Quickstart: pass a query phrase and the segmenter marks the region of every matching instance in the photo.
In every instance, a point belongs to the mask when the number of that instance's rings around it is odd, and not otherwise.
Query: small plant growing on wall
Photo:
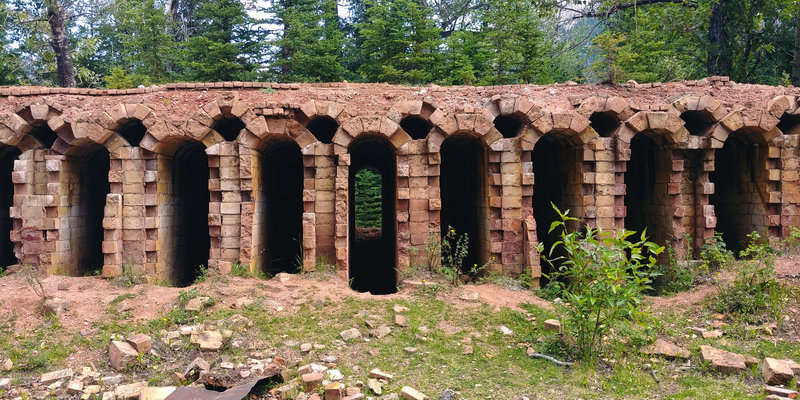
[[[574,339],[577,356],[585,359],[598,354],[598,346],[615,326],[622,326],[635,322],[644,323],[648,314],[641,308],[644,290],[648,290],[656,273],[652,272],[657,257],[665,248],[647,240],[645,231],[637,237],[635,232],[622,230],[609,232],[587,226],[583,231],[569,231],[568,226],[582,221],[568,216],[568,210],[562,213],[557,207],[553,206],[560,218],[550,225],[550,231],[558,230],[562,231],[561,237],[546,254],[546,260],[559,268],[548,276],[563,300],[562,305],[566,311],[565,332]],[[563,249],[562,256],[551,258],[558,247]]]

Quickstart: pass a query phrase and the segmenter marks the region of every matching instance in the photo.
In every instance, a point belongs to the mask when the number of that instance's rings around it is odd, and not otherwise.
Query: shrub
[[[763,314],[767,313],[776,320],[780,320],[785,291],[776,278],[774,268],[776,253],[768,244],[763,241],[760,234],[753,232],[747,236],[750,240],[748,246],[740,252],[741,262],[738,263],[738,268],[733,282],[720,288],[714,307],[717,312],[732,314],[745,321],[758,321]]]
[[[713,237],[707,239],[701,248],[700,257],[703,263],[703,267],[706,271],[711,272],[719,270],[720,268],[733,262],[734,260],[734,253],[728,249],[722,237],[722,233],[715,231]]]
[[[569,232],[567,226],[570,222],[581,223],[578,219],[567,216],[568,211],[563,213],[554,206],[561,219],[551,224],[550,231],[557,230],[562,231],[561,239],[555,243],[549,252],[550,257],[559,246],[565,255],[547,261],[558,266],[557,272],[548,277],[559,288],[566,313],[564,324],[565,332],[574,338],[577,355],[583,359],[597,354],[597,346],[607,335],[610,329],[616,325],[626,325],[632,322],[643,322],[648,314],[641,310],[643,291],[649,289],[653,278],[656,274],[653,270],[657,255],[665,249],[647,240],[643,231],[637,242],[629,240],[636,232],[626,231],[606,232],[586,226],[584,232],[577,231]]]
[[[444,277],[454,285],[457,285],[463,263],[468,254],[468,237],[467,233],[459,234],[449,225],[447,231],[441,242],[441,271]]]
[[[655,284],[658,294],[669,294],[681,292],[690,289],[697,281],[699,277],[707,274],[708,270],[704,264],[698,265],[692,261],[690,256],[692,251],[692,240],[690,235],[686,233],[685,238],[686,246],[684,256],[680,257],[677,255],[675,249],[670,241],[666,242],[665,247],[667,255],[667,265],[658,265],[655,269],[660,275]]]

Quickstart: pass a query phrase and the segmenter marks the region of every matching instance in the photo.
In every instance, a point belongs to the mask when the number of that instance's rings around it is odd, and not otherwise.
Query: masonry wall
[[[695,252],[716,230],[723,230],[732,247],[740,246],[745,235],[754,229],[773,240],[787,236],[800,222],[800,173],[797,126],[799,110],[796,89],[735,84],[722,76],[680,83],[616,86],[529,86],[426,88],[355,84],[285,85],[250,83],[181,84],[123,91],[47,88],[0,88],[0,139],[10,168],[4,191],[13,192],[0,238],[13,244],[13,256],[3,256],[3,267],[16,263],[35,265],[49,273],[86,274],[97,268],[106,276],[119,275],[124,267],[173,284],[189,284],[200,263],[227,273],[236,262],[255,271],[309,270],[333,263],[343,276],[352,277],[351,187],[352,149],[363,139],[382,144],[381,157],[394,167],[394,194],[390,193],[392,240],[375,251],[387,252],[400,270],[427,263],[426,242],[441,240],[446,216],[457,216],[453,223],[471,232],[470,263],[484,265],[497,273],[541,275],[537,243],[547,242],[545,226],[554,219],[550,201],[591,226],[604,229],[647,228],[652,238],[662,244],[668,240],[681,252],[689,235]],[[286,143],[295,156],[270,152],[273,143]],[[645,150],[636,144],[644,137],[653,144]],[[441,148],[455,143],[457,151],[449,155]],[[453,157],[469,164],[450,168]],[[279,224],[291,225],[283,238]]]

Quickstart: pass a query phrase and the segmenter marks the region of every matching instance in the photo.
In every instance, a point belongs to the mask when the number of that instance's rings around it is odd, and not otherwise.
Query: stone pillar
[[[339,271],[348,271],[349,263],[349,178],[350,154],[340,154],[338,157],[338,163],[335,168],[335,180],[329,180],[335,183],[335,249],[336,261]],[[323,216],[317,213],[317,222]]]
[[[780,164],[781,162],[780,174],[782,194],[781,221],[781,236],[785,238],[789,237],[791,233],[791,228],[800,226],[800,161],[800,135],[793,134],[791,135],[785,135],[781,152]]]
[[[238,144],[231,142],[222,142],[208,148],[207,152],[209,159],[209,171],[210,181],[217,179],[219,185],[209,183],[210,196],[209,213],[209,232],[211,239],[211,244],[209,265],[221,262],[234,263],[240,261],[240,244],[242,220],[241,204],[242,200],[240,178],[240,158]]]

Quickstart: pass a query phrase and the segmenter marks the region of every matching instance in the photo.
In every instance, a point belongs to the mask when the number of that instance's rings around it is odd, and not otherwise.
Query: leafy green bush
[[[468,254],[468,237],[467,233],[459,234],[449,225],[447,231],[441,241],[441,271],[445,278],[454,285],[458,285],[458,279],[461,271],[461,267]]]
[[[681,292],[690,289],[695,283],[698,277],[704,273],[703,268],[693,263],[688,255],[691,254],[691,236],[687,234],[685,237],[686,247],[685,252],[683,257],[678,257],[675,250],[670,241],[666,242],[665,247],[667,254],[667,265],[656,265],[655,271],[660,274],[654,285],[658,294],[669,294]]]
[[[566,255],[546,260],[559,269],[548,277],[560,291],[566,315],[564,323],[565,332],[575,339],[576,354],[583,359],[597,354],[597,348],[612,327],[636,322],[643,323],[648,312],[641,310],[643,291],[648,290],[656,274],[653,269],[657,256],[665,249],[647,240],[644,231],[636,243],[628,240],[636,233],[629,231],[606,232],[586,226],[585,232],[577,231],[569,232],[568,223],[582,223],[578,219],[567,216],[568,211],[563,213],[554,206],[561,219],[551,223],[550,232],[557,229],[563,232],[560,240],[553,245],[548,254],[552,256],[554,249],[560,247]]]
[[[734,254],[731,250],[729,250],[723,240],[721,232],[715,232],[712,238],[707,239],[701,248],[700,257],[703,262],[703,267],[706,271],[711,272],[717,271],[724,266],[732,263],[735,259]]]
[[[740,252],[740,262],[733,282],[720,288],[714,307],[717,312],[732,314],[739,319],[746,321],[758,321],[766,312],[776,320],[780,320],[785,291],[776,278],[774,268],[776,253],[767,243],[763,241],[760,234],[754,232],[748,235],[750,241],[747,247]]]

